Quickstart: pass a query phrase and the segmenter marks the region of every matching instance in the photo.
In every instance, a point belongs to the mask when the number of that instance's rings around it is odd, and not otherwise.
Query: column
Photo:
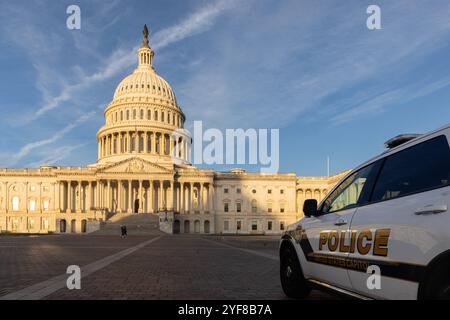
[[[78,203],[76,203],[76,212],[81,212],[82,208],[82,189],[81,191],[82,182],[80,181],[78,181],[77,189],[78,191]]]
[[[88,182],[85,188],[86,188],[86,193],[85,208],[85,212],[89,212],[91,211],[92,203],[92,197],[93,183],[92,181],[88,181]]]
[[[60,198],[59,191],[59,182],[55,182],[54,184],[53,182],[53,188],[54,194],[52,203],[52,207],[51,207],[53,211],[58,211],[59,213],[59,196]]]
[[[159,182],[158,195],[158,206],[157,210],[160,211],[162,209],[163,205],[163,181],[160,180]]]
[[[150,194],[149,197],[150,203],[150,207],[153,214],[155,211],[155,205],[153,201],[155,200],[155,184],[154,186],[153,181],[150,181],[150,185],[149,190]]]
[[[139,151],[139,133],[135,133],[134,136],[135,149],[135,153],[138,153]]]
[[[98,210],[100,207],[100,180],[97,180],[96,182],[96,186],[95,195],[96,193],[95,202],[95,206]]]
[[[72,210],[72,197],[71,180],[67,181],[67,205],[66,212],[70,213]]]
[[[152,213],[154,212],[153,201],[153,181],[149,181],[149,186],[147,196],[147,203],[148,201],[147,207],[150,213]]]
[[[145,131],[143,133],[143,141],[144,141],[143,145],[144,153],[147,154],[148,152],[148,146],[147,142],[148,138],[148,133],[149,132]]]
[[[193,211],[194,204],[193,201],[193,191],[194,183],[191,182],[190,184],[189,199],[189,212],[192,213]]]
[[[180,182],[177,189],[177,212],[181,213],[182,207],[181,197],[181,193],[182,187]]]
[[[139,203],[139,213],[143,213],[144,212],[143,203],[144,205],[143,198],[143,181],[141,180],[139,180],[139,189],[138,193]]]
[[[205,186],[205,194],[206,192],[205,199],[205,206],[204,210],[209,212],[210,208],[209,210],[209,186],[207,189]]]
[[[204,210],[204,199],[203,190],[204,192],[203,186],[203,182],[200,183],[199,196],[199,210],[202,214]]]
[[[131,153],[131,139],[130,132],[127,132],[125,133],[126,137],[126,153]]]
[[[57,194],[56,189],[57,191],[58,182],[53,182],[52,184],[53,192],[53,196],[51,201],[50,199],[50,207],[49,209],[53,211],[56,211],[56,202],[58,198],[57,199]]]
[[[151,153],[154,154],[156,153],[156,137],[155,132],[152,132],[151,135]]]
[[[107,211],[112,211],[112,189],[111,180],[108,179],[107,182],[106,199],[106,208],[109,210]]]
[[[181,141],[179,147],[179,149],[180,159],[184,159],[183,153],[184,147],[184,137],[181,137]]]
[[[109,146],[109,135],[106,135],[105,139],[106,149],[105,155],[108,156],[109,156],[109,149],[110,151]]]
[[[117,211],[118,213],[122,213],[122,207],[123,209],[122,200],[122,195],[123,197],[122,188],[122,184],[121,180],[118,180],[117,183],[117,191],[118,195],[117,204]]]
[[[5,182],[2,184],[4,185],[3,194],[3,198],[4,200],[2,205],[2,209],[4,209],[6,213],[8,209],[8,194],[7,190],[8,188],[8,184],[9,183]]]
[[[175,145],[174,139],[172,135],[170,135],[169,138],[170,144],[170,148],[169,153],[171,157],[176,157],[175,150],[174,151]]]
[[[214,210],[214,186],[212,182],[209,185],[209,190],[210,188],[209,192],[210,198],[209,206],[210,212],[213,212]]]
[[[185,199],[184,201],[185,195],[184,182],[181,182],[180,185],[180,213],[185,213],[185,203],[184,205]]]
[[[128,202],[127,209],[128,213],[132,213],[132,202],[131,204],[132,200],[132,180],[128,180]]]
[[[167,190],[167,201],[166,199],[167,204],[166,206],[169,211],[171,209],[173,212],[174,208],[174,193],[173,191],[174,185],[173,181],[169,181],[169,186]]]

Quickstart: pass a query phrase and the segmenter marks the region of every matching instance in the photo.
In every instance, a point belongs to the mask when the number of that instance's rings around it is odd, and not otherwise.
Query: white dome
[[[150,97],[165,100],[170,104],[176,106],[177,104],[175,94],[167,81],[157,74],[153,68],[149,68],[137,67],[133,73],[122,80],[118,86],[114,94],[114,100],[129,97]]]

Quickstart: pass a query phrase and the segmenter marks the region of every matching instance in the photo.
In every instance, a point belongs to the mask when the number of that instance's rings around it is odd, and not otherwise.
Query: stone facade
[[[215,172],[211,170],[199,169],[191,165],[191,135],[184,128],[185,117],[169,84],[157,74],[153,66],[154,53],[145,38],[142,46],[138,51],[138,68],[118,85],[113,99],[105,110],[105,125],[97,132],[98,150],[97,163],[84,167],[43,166],[38,169],[0,169],[0,232],[25,233],[84,233],[98,229],[100,224],[116,214],[169,213],[173,224],[173,233],[274,234],[280,234],[285,227],[302,217],[302,208],[304,199],[315,198],[320,201],[345,173],[330,177],[299,177],[294,174],[265,174],[249,173],[238,169],[227,172]]]

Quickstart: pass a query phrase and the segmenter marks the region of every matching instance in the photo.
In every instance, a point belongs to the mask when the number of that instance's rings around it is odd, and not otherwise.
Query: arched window
[[[144,116],[144,111],[142,108],[140,111],[140,119],[143,120]]]
[[[151,110],[149,110],[151,109],[147,110],[147,120],[151,120]]]
[[[129,110],[127,110],[126,113],[126,120],[129,120],[129,116],[130,116]]]
[[[164,112],[161,112],[161,122],[164,122]]]
[[[154,120],[157,121],[158,119],[158,112],[156,109],[154,112]]]
[[[120,120],[123,121],[123,111],[120,111]]]
[[[136,118],[136,109],[133,109],[133,120],[137,119]]]

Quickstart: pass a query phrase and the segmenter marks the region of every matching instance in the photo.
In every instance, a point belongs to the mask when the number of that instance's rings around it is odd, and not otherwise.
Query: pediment
[[[137,157],[127,159],[123,160],[116,163],[106,165],[98,170],[98,173],[152,173],[169,174],[173,173],[173,171],[162,166],[142,159]]]

